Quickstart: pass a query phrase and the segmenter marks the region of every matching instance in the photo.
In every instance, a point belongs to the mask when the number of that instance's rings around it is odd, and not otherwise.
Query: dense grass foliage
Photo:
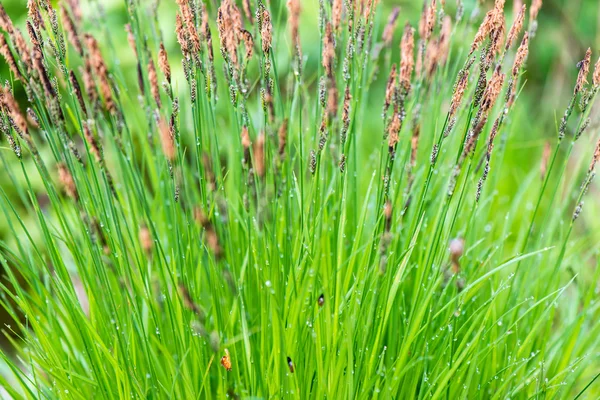
[[[277,1],[227,0],[127,1],[127,25],[118,34],[106,28],[101,4],[64,1],[29,0],[26,38],[0,8],[1,52],[11,72],[1,91],[2,171],[0,206],[9,234],[0,244],[4,274],[2,304],[13,319],[3,330],[12,343],[2,354],[7,368],[0,378],[7,396],[34,398],[432,398],[461,399],[598,398],[600,333],[597,286],[599,267],[597,204],[583,204],[598,193],[592,184],[600,154],[593,102],[600,87],[600,63],[594,67],[591,51],[582,56],[572,96],[561,101],[566,111],[557,117],[556,130],[546,144],[520,151],[526,165],[541,165],[522,171],[509,154],[526,134],[519,120],[519,95],[528,89],[523,75],[529,50],[534,48],[539,2],[505,11],[501,0],[479,14],[443,2],[428,1],[415,30],[399,10],[366,0]],[[127,45],[136,68],[123,68],[114,53]],[[318,33],[305,28],[300,21],[318,17]],[[163,8],[177,8],[177,18],[164,22]],[[517,176],[517,188],[505,183]]]

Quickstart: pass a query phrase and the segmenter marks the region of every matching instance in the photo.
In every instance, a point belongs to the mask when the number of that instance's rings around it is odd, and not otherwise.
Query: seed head
[[[281,159],[284,156],[287,142],[287,138],[288,120],[289,119],[285,118],[282,123],[279,129],[278,134],[278,153]]]
[[[152,236],[150,232],[150,231],[146,225],[142,225],[139,230],[139,239],[142,250],[147,254],[145,255],[150,255],[152,252],[153,243]]]
[[[161,143],[163,152],[166,158],[170,161],[175,160],[176,156],[176,149],[173,132],[164,117],[158,117],[158,125]]]
[[[75,182],[72,176],[67,167],[64,163],[60,162],[57,165],[59,180],[66,194],[70,197],[75,201],[79,200],[78,199],[78,194]]]
[[[21,74],[18,68],[16,60],[13,55],[3,35],[0,35],[0,53],[4,58],[12,73],[17,80],[21,80]]]
[[[532,3],[530,9],[530,22],[533,21],[537,20],[537,17],[540,10],[542,6],[542,0],[532,0]]]
[[[516,78],[527,57],[528,53],[529,34],[527,31],[524,35],[520,45],[517,51],[513,65],[512,72],[513,78]]]
[[[401,56],[399,80],[401,86],[407,90],[411,87],[411,77],[414,66],[414,29],[407,23],[405,26],[404,32],[401,44]]]
[[[1,89],[0,94],[1,95],[0,100],[2,108],[6,111],[14,123],[14,127],[17,129],[18,133],[21,137],[28,137],[28,130],[26,118],[24,116],[21,112],[20,108],[8,86]]]
[[[449,111],[449,116],[454,116],[460,105],[464,96],[468,83],[469,69],[464,69],[460,71],[458,80],[455,86],[451,103]]]
[[[288,0],[287,5],[289,14],[288,23],[292,40],[292,42],[298,51],[300,50],[299,29],[299,18],[301,10],[300,0]]]
[[[577,81],[575,86],[574,93],[576,95],[582,90],[584,86],[587,82],[587,78],[589,71],[591,59],[591,48],[588,48],[585,56],[583,60],[578,64],[579,70]]]
[[[596,165],[600,160],[600,139],[599,139],[596,145],[592,160],[589,167],[588,172],[590,175],[595,169]]]
[[[515,19],[507,37],[506,45],[504,50],[508,50],[512,45],[522,30],[526,8],[526,4],[523,4],[520,10]]]
[[[395,7],[390,14],[382,35],[382,39],[386,46],[389,46],[392,42],[394,30],[395,30],[400,10],[400,7]]]
[[[171,81],[171,71],[166,50],[163,43],[161,42],[159,50],[158,57],[159,67],[164,76],[166,80],[170,85]]]
[[[481,110],[483,114],[486,114],[494,105],[497,98],[501,91],[504,80],[505,75],[501,73],[500,66],[498,66],[494,72],[483,94],[481,106]]]
[[[333,0],[332,7],[332,21],[333,27],[336,32],[339,31],[340,26],[341,22],[342,12],[342,0]]]
[[[74,22],[66,7],[64,3],[61,3],[60,9],[63,25],[67,33],[69,40],[78,53],[78,54],[83,55],[83,50],[81,41]]]
[[[458,273],[460,269],[459,258],[463,255],[465,242],[463,238],[456,238],[451,241],[449,247],[450,256],[453,270],[456,273]]]
[[[265,152],[264,148],[265,144],[265,137],[263,133],[258,135],[258,136],[256,141],[253,146],[253,154],[254,168],[257,175],[262,178],[265,174]]]
[[[325,34],[323,40],[322,60],[322,64],[326,72],[329,77],[333,76],[333,67],[335,55],[335,46],[333,34],[332,27],[331,23],[327,22],[326,27]]]
[[[243,4],[242,4],[244,12],[244,13],[250,24],[254,24],[253,14],[251,10],[250,0],[243,0]]]
[[[393,97],[396,85],[397,75],[397,69],[396,64],[393,64],[387,82],[385,96],[384,113],[386,112],[391,104]]]
[[[599,58],[595,65],[594,71],[593,74],[593,79],[592,81],[595,88],[596,88],[600,87],[600,58]]]
[[[271,16],[269,12],[265,7],[262,11],[261,30],[261,36],[263,52],[268,55],[272,45],[272,29]]]
[[[152,95],[156,103],[158,109],[161,109],[161,104],[160,93],[159,88],[158,77],[154,62],[151,56],[149,54],[148,61],[147,69],[148,75],[148,82],[149,80]]]

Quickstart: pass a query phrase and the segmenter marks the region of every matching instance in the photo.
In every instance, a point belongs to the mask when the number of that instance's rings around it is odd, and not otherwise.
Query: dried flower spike
[[[591,59],[591,48],[588,48],[585,56],[583,60],[578,64],[579,70],[577,81],[574,90],[574,94],[576,95],[582,90],[584,86],[587,82],[587,78],[589,71]]]

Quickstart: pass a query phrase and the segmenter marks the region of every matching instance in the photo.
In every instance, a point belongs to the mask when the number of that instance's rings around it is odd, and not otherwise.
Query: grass
[[[110,32],[100,16],[94,25],[81,18],[78,1],[66,1],[56,8],[36,0],[30,1],[29,41],[22,41],[6,14],[0,16],[4,33],[3,56],[16,59],[3,92],[0,204],[8,232],[0,243],[4,273],[2,304],[12,319],[3,329],[11,345],[2,352],[6,370],[0,377],[6,395],[16,398],[487,398],[598,398],[599,338],[597,204],[586,204],[600,151],[595,123],[589,122],[600,79],[588,53],[580,64],[572,100],[565,99],[566,112],[542,157],[538,148],[521,150],[527,169],[515,165],[513,154],[525,135],[518,97],[528,89],[524,75],[527,50],[535,47],[536,11],[524,14],[526,27],[509,28],[518,17],[507,12],[506,30],[502,0],[474,23],[433,2],[426,7],[417,31],[367,2],[310,2],[267,3],[222,1],[219,8],[193,0],[178,0],[178,19],[167,24],[153,2],[128,0],[129,52],[136,68],[126,68],[110,55],[125,45],[127,34]],[[294,26],[309,36],[298,18],[318,18],[319,48],[296,37]],[[180,47],[167,46],[167,58],[160,50],[176,31]],[[505,182],[517,178],[514,190]],[[24,87],[27,99],[16,95]]]

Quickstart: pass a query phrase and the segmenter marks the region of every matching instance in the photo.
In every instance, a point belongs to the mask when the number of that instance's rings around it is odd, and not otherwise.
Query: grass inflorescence
[[[598,210],[593,204],[584,208],[600,158],[600,143],[575,153],[576,143],[598,141],[592,110],[600,85],[600,61],[594,65],[591,50],[582,56],[574,89],[552,139],[524,156],[538,159],[541,166],[521,171],[508,154],[526,133],[519,121],[519,94],[527,89],[524,76],[528,54],[533,51],[541,0],[505,12],[504,0],[497,0],[490,10],[468,20],[461,0],[456,7],[434,0],[426,2],[419,22],[406,21],[401,8],[389,10],[377,1],[342,0],[301,2],[176,0],[163,5],[153,1],[126,0],[127,20],[121,32],[109,32],[100,2],[88,4],[92,22],[78,0],[29,0],[25,37],[0,5],[0,50],[11,76],[0,88],[2,177],[0,207],[7,226],[0,248],[5,276],[1,301],[12,320],[3,329],[11,345],[2,353],[6,368],[0,379],[7,396],[33,398],[490,398],[565,398],[597,396],[600,343],[596,284],[599,272],[598,234],[585,228]],[[125,47],[132,62],[126,65],[114,57],[116,46]],[[176,16],[165,25],[162,7],[176,7]],[[316,18],[317,32],[307,32],[300,21]],[[519,173],[520,185],[507,191],[504,181]]]

